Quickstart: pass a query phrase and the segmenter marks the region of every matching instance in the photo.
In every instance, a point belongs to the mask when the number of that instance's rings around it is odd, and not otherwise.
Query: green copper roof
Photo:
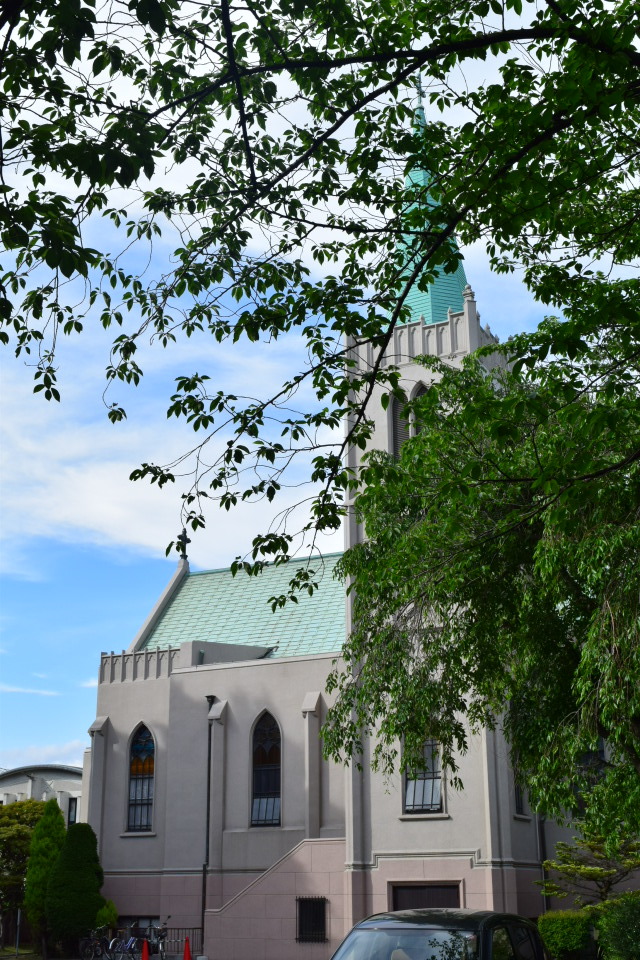
[[[463,311],[463,291],[467,283],[463,264],[460,261],[455,272],[448,274],[443,271],[437,274],[435,280],[425,291],[420,291],[415,284],[405,300],[411,311],[410,322],[422,320],[426,325],[447,321],[449,307],[455,312]],[[430,177],[426,169],[413,169],[407,177],[406,184],[424,188],[425,202],[433,207],[436,203],[429,195],[429,187]],[[414,126],[417,131],[425,124],[424,111],[421,104],[416,110]]]
[[[300,595],[298,604],[290,603],[272,613],[268,599],[285,592],[289,581],[301,564],[307,564],[307,559],[294,561],[281,566],[268,565],[260,576],[252,578],[241,572],[234,579],[228,569],[189,573],[182,581],[144,644],[143,649],[159,649],[177,646],[187,641],[209,641],[233,644],[278,646],[271,656],[281,657],[336,652],[342,647],[345,637],[345,590],[343,584],[332,576],[340,554],[334,554],[311,562],[320,588],[312,596]]]

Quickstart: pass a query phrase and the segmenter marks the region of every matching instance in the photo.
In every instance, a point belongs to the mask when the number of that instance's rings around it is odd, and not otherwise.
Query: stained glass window
[[[142,725],[138,728],[131,745],[129,771],[129,787],[128,830],[135,832],[151,831],[152,827],[152,816],[154,785],[154,770],[155,748],[154,741],[151,733],[146,726]]]
[[[281,783],[281,739],[279,727],[273,716],[266,711],[260,718],[254,730],[253,739],[253,754],[251,826],[271,826],[280,824]]]

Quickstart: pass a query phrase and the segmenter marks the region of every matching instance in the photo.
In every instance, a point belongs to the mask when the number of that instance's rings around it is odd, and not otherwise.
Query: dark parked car
[[[353,927],[331,960],[551,960],[535,924],[528,920],[512,914],[467,909],[431,908],[399,911],[379,914],[370,917]]]

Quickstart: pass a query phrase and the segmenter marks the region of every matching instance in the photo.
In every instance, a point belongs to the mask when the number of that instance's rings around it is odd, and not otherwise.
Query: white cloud
[[[97,678],[91,678],[81,682],[80,681],[79,686],[83,688],[97,688],[98,684]]]
[[[161,367],[170,361],[165,351],[151,351],[156,366],[150,376],[155,382],[132,394],[132,416],[117,427],[109,423],[101,404],[99,371],[90,348],[88,358],[80,351],[73,362],[74,375],[60,404],[49,404],[32,395],[29,372],[5,360],[3,374],[2,458],[1,465],[4,509],[3,532],[6,575],[39,580],[37,551],[29,549],[36,538],[51,538],[64,542],[123,548],[151,556],[162,556],[167,543],[179,532],[182,478],[160,490],[145,481],[131,483],[129,472],[143,461],[169,462],[189,449],[200,437],[183,424],[167,420],[164,411],[172,386]],[[209,358],[201,345],[178,345],[179,371],[187,372],[208,367],[217,389],[234,389],[237,395],[265,395],[291,373],[292,364],[300,361],[299,345],[290,343],[271,349],[224,349],[222,358],[213,359],[215,351],[208,345]],[[229,512],[210,507],[207,531],[193,536],[188,555],[197,567],[227,566],[234,556],[248,551],[255,534],[268,528],[274,515],[293,506],[310,491],[285,488],[272,506],[266,502],[243,504]],[[206,454],[212,458],[225,446],[223,437],[210,441]],[[323,549],[342,549],[342,536],[338,533]],[[307,520],[307,510],[298,513],[300,527]],[[301,471],[294,471],[292,482],[302,479]]]
[[[39,689],[19,687],[6,684],[0,682],[0,692],[4,693],[8,693],[28,695],[49,696],[47,697],[60,696],[60,692]]]
[[[52,763],[75,766],[82,766],[84,750],[89,746],[89,742],[77,739],[60,744],[36,745],[0,750],[0,766],[10,769],[16,767],[40,764]]]

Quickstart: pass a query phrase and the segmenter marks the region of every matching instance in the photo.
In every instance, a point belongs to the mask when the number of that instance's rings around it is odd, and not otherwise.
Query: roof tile
[[[227,569],[189,573],[171,599],[144,645],[144,649],[161,649],[177,646],[186,641],[205,641],[277,647],[271,656],[279,657],[338,652],[345,640],[345,592],[343,584],[334,577],[334,570],[341,553],[310,561],[320,587],[312,596],[300,593],[298,603],[289,603],[273,612],[268,602],[271,597],[285,592],[296,567],[309,562],[307,558],[279,566],[268,565],[257,578],[240,574],[234,578]]]

